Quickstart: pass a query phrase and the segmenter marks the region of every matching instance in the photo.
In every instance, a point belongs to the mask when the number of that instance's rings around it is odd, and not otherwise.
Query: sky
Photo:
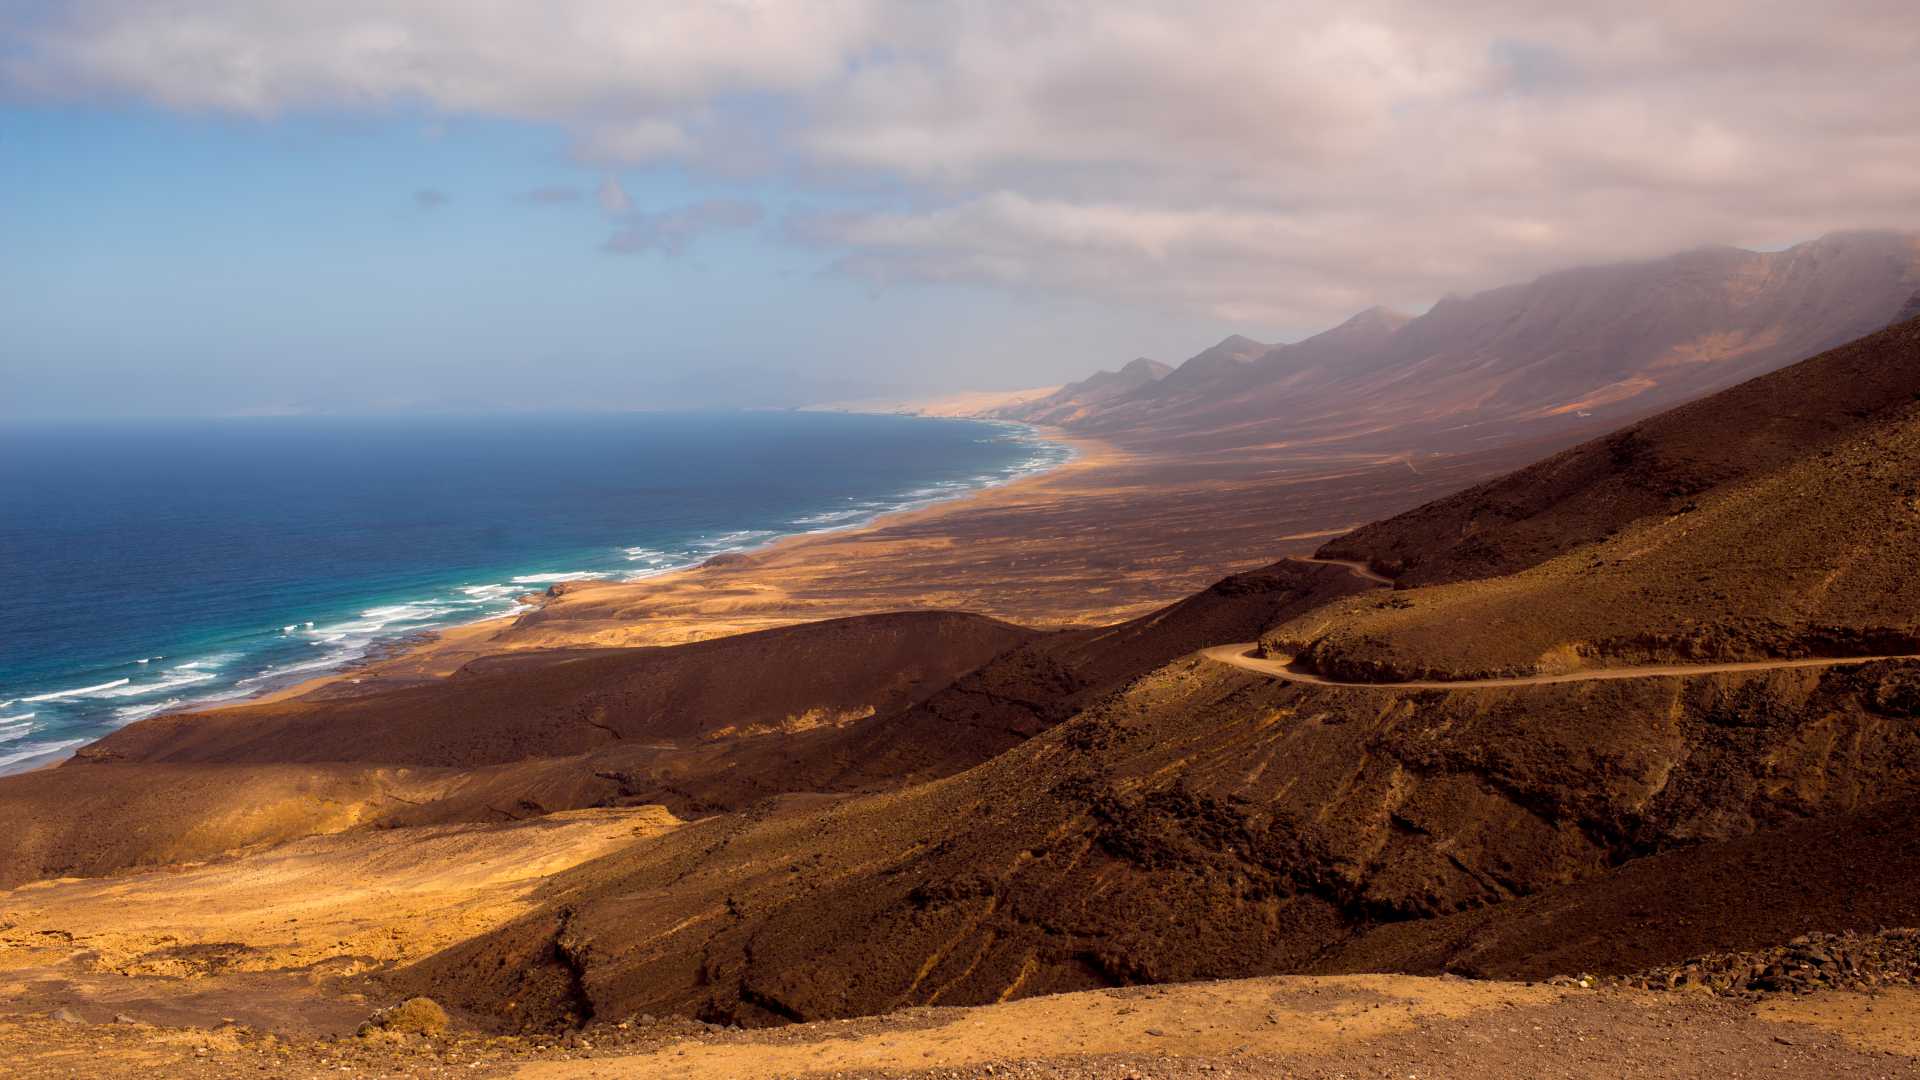
[[[613,0],[0,0],[0,417],[220,415],[369,410],[754,406],[1058,383],[1144,355],[1175,363],[1229,333],[1293,341],[1377,303],[1417,312],[1437,299],[1572,265],[1646,257],[1706,244],[1775,248],[1847,227],[1920,227],[1920,28],[1909,0],[1618,2],[1193,2]]]

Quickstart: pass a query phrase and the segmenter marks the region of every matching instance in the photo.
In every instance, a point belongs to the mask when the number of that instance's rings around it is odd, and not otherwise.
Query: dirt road
[[[1920,654],[1897,654],[1851,657],[1729,662],[1685,665],[1651,665],[1585,669],[1562,673],[1477,679],[1368,682],[1336,679],[1297,668],[1293,657],[1264,657],[1256,655],[1257,643],[1249,642],[1210,647],[1201,652],[1207,659],[1280,680],[1321,685],[1395,689],[1464,689],[1514,687],[1622,679],[1842,666],[1892,660],[1920,660]],[[1345,567],[1354,576],[1391,586],[1393,580],[1377,573],[1361,562],[1296,556],[1293,561]]]
[[[1393,689],[1465,689],[1511,687],[1667,676],[1688,676],[1726,672],[1746,672],[1853,665],[1889,660],[1920,660],[1920,655],[1912,654],[1837,658],[1821,658],[1686,665],[1659,665],[1592,669],[1543,675],[1457,680],[1419,680],[1388,682],[1367,682],[1340,680],[1293,668],[1291,657],[1259,657],[1251,655],[1257,644],[1249,642],[1212,647],[1201,652],[1207,659],[1282,680],[1321,685]]]

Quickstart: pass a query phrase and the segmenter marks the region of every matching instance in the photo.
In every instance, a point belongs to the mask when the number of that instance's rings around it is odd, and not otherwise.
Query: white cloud
[[[879,0],[513,3],[509,1],[71,0],[1,29],[17,46],[0,57],[0,79],[18,95],[125,95],[174,107],[268,114],[307,107],[372,108],[423,102],[441,110],[530,118],[562,126],[588,161],[767,170],[835,191],[835,206],[859,206],[864,191],[891,191],[886,208],[798,218],[791,232],[830,248],[842,269],[879,281],[958,280],[1178,305],[1277,328],[1309,328],[1375,299],[1406,303],[1571,262],[1651,253],[1702,242],[1779,243],[1850,225],[1920,226],[1920,25],[1909,0],[1696,0],[1570,5],[1542,0],[1348,0],[1344,2],[997,0],[958,5]],[[676,226],[656,214],[632,238],[641,248],[665,250]]]

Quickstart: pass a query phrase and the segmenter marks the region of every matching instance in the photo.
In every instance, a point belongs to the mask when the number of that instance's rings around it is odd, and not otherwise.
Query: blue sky
[[[808,0],[327,0],[0,0],[0,416],[791,404],[842,397],[1049,385],[1144,355],[1175,363],[1230,333],[1292,341],[1378,303],[1417,312],[1441,295],[1495,286],[1567,266],[1661,255],[1707,243],[1773,248],[1846,227],[1920,228],[1920,27],[1907,0],[1711,0],[1550,6],[1499,2],[1179,0]]]
[[[654,407],[788,404],[870,394],[1031,385],[1072,377],[1154,346],[1180,351],[1214,333],[1213,320],[1177,312],[1126,313],[1084,298],[1025,296],[971,284],[875,283],[834,271],[835,253],[790,240],[781,222],[795,207],[831,212],[845,197],[771,182],[694,176],[676,167],[614,169],[580,163],[550,124],[412,113],[239,117],[131,106],[32,105],[0,109],[0,237],[0,350],[9,387],[0,411],[18,416],[443,408]],[[610,178],[642,216],[720,200],[764,208],[759,224],[698,232],[679,250],[605,251],[623,221],[598,199]]]

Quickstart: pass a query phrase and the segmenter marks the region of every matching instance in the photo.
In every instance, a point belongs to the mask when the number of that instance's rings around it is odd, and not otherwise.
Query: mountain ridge
[[[1897,322],[1920,289],[1920,234],[1871,230],[1836,233],[1772,253],[1713,246],[1648,260],[1563,270],[1467,296],[1448,296],[1417,317],[1372,308],[1300,342],[1265,347],[1237,334],[1205,350],[1154,383],[1046,422],[1143,450],[1208,452],[1278,443],[1437,451],[1474,446],[1488,438],[1575,438],[1728,386]],[[1036,419],[1017,405],[997,414],[1008,419]]]

